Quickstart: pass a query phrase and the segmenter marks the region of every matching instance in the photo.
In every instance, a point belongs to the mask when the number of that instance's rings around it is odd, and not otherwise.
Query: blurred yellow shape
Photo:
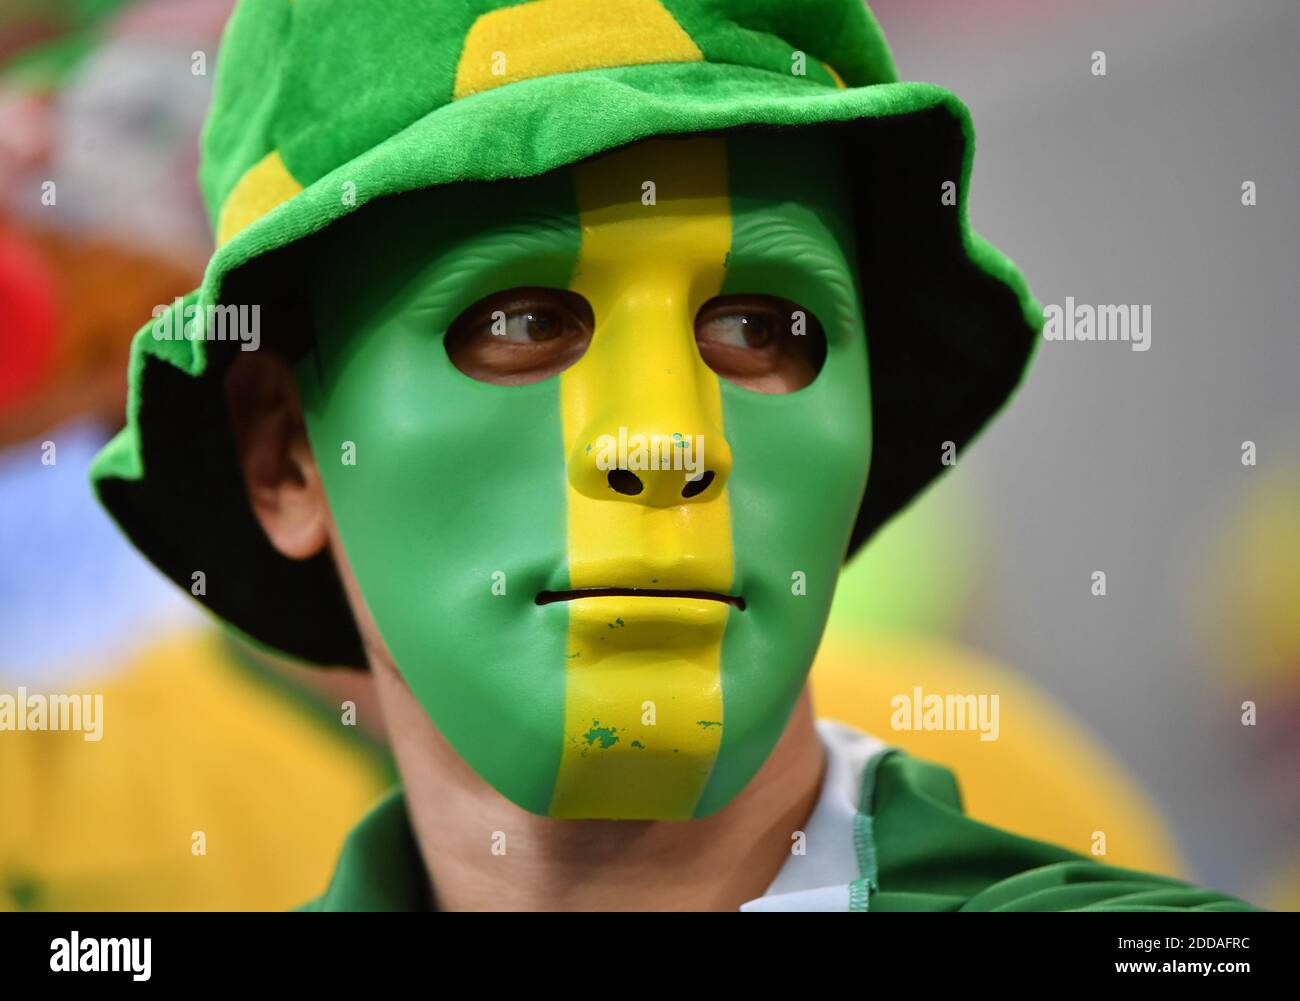
[[[388,784],[373,752],[368,757],[338,723],[295,704],[294,699],[233,661],[219,634],[208,629],[169,637],[152,646],[122,673],[66,689],[71,692],[103,693],[103,738],[91,743],[75,732],[7,732],[0,735],[0,909],[78,910],[283,910],[301,903],[324,890],[346,833]],[[204,833],[206,855],[192,854],[195,831]]]
[[[966,812],[976,819],[1007,831],[1056,844],[1108,864],[1177,876],[1183,875],[1183,863],[1157,807],[1099,741],[1035,687],[996,662],[946,642],[881,635],[855,643],[824,644],[811,675],[816,715],[846,722],[912,754],[950,768],[958,779]],[[911,694],[918,685],[926,695],[999,695],[999,732],[997,740],[981,741],[978,731],[896,731],[891,728],[891,698]],[[1094,831],[1105,832],[1105,856],[1092,856]]]

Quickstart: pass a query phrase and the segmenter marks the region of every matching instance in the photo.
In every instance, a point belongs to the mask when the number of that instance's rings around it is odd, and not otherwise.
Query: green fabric
[[[956,777],[944,767],[895,751],[886,754],[877,769],[870,802],[862,807],[871,817],[879,871],[879,890],[870,897],[870,911],[964,911],[1179,910],[1235,911],[1257,909],[1224,894],[1195,887],[1175,879],[1101,864],[1060,847],[1005,832],[964,815]]]
[[[864,797],[853,835],[863,876],[850,885],[850,911],[1253,911],[1259,909],[1233,897],[1167,877],[1105,865],[1055,846],[1002,831],[965,816],[956,779],[948,769],[892,749],[880,753],[868,764],[864,777]],[[395,790],[354,829],[346,841],[328,891],[301,909],[327,911],[432,910],[428,876],[408,822],[401,790]]]
[[[1012,263],[968,229],[965,207],[974,145],[969,113],[954,95],[930,84],[896,83],[884,39],[860,0],[695,0],[665,4],[710,60],[597,69],[519,81],[448,103],[462,39],[477,13],[509,4],[458,0],[393,0],[379,19],[363,5],[337,0],[295,4],[243,0],[230,21],[218,63],[216,95],[203,138],[200,183],[212,215],[247,168],[275,149],[305,190],[238,234],[215,254],[189,304],[259,303],[269,310],[296,280],[290,246],[378,198],[436,185],[534,176],[649,136],[761,127],[776,145],[783,127],[826,127],[840,133],[856,185],[854,220],[870,358],[873,464],[849,548],[853,550],[943,471],[942,442],[963,449],[1012,394],[1036,342],[1042,314]],[[364,655],[329,557],[297,562],[280,557],[261,534],[242,491],[220,380],[235,348],[231,342],[154,339],[149,322],[133,342],[126,427],[100,454],[91,472],[100,499],[146,557],[184,587],[197,567],[208,572],[207,607],[253,640],[318,664],[364,664]],[[808,53],[806,78],[788,72],[794,49]],[[833,64],[850,88],[836,89],[818,62]],[[942,204],[943,185],[957,183],[957,205]],[[275,340],[277,325],[269,321],[263,340]]]
[[[350,832],[344,844],[336,869],[326,893],[297,909],[303,911],[422,911],[434,909],[427,876],[406,812],[404,798],[399,788],[388,795]]]
[[[244,172],[273,148],[279,148],[294,177],[306,185],[381,144],[440,108],[450,108],[458,62],[466,34],[481,13],[522,3],[516,0],[388,0],[381,18],[351,0],[320,0],[299,4],[244,1],[235,9],[217,68],[218,90],[203,145],[202,188],[211,218]],[[834,86],[821,61],[832,63],[850,87],[886,83],[896,79],[887,45],[864,2],[852,0],[665,0],[664,6],[693,39],[709,63],[757,69],[800,85]],[[544,118],[559,96],[533,80],[511,85],[506,104],[537,108],[543,125],[482,137],[487,141],[465,143],[458,158],[474,164],[458,176],[520,176],[537,171],[512,169],[514,156],[532,146],[534,158],[550,160],[553,147],[581,141],[590,151],[611,146],[600,141],[601,123],[586,130],[594,135],[559,135],[544,127]],[[711,82],[704,95],[712,102],[745,95],[745,80],[738,77],[727,93]],[[806,82],[791,77],[791,53],[807,52]],[[646,90],[670,99],[677,88],[668,81]],[[491,115],[472,106],[466,114],[488,126]],[[636,138],[660,132],[649,127]]]

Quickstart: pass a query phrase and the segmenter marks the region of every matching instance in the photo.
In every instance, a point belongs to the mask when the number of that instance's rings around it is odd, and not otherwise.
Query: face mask
[[[541,178],[421,192],[376,204],[329,232],[316,272],[316,348],[296,368],[311,442],[348,561],[396,666],[443,736],[481,777],[516,804],[535,813],[567,818],[686,819],[712,814],[736,796],[771,753],[803,689],[865,485],[870,451],[868,373],[846,194],[836,147],[814,137],[772,133],[646,142]],[[752,389],[752,356],[773,336],[800,353],[810,383],[785,394]],[[589,325],[555,356],[563,370],[538,380],[514,365],[570,323]],[[498,292],[552,288],[578,318],[564,319]],[[762,295],[767,313],[737,297]]]

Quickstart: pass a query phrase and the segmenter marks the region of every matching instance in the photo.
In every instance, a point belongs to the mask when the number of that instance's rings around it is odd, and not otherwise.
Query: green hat
[[[215,97],[203,137],[200,184],[218,239],[201,287],[161,316],[179,329],[184,309],[234,302],[239,282],[272,254],[382,196],[444,184],[534,176],[648,137],[748,128],[825,127],[841,133],[853,186],[872,387],[873,462],[850,553],[944,470],[944,442],[963,448],[1007,399],[1022,377],[1042,316],[1014,265],[967,227],[966,198],[974,142],[969,112],[953,94],[930,84],[897,82],[886,40],[862,0],[390,0],[380,8],[350,0],[242,0],[231,17],[218,62]],[[91,474],[99,497],[134,542],[161,570],[184,587],[202,570],[209,609],[255,640],[311,662],[364,665],[359,638],[329,555],[298,562],[280,556],[263,536],[245,495],[225,408],[221,379],[235,345],[218,340],[156,338],[154,319],[137,334],[132,347],[127,425],[97,458]]]

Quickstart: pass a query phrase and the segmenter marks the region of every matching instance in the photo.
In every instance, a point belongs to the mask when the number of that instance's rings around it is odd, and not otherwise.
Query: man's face
[[[373,206],[328,236],[316,273],[316,350],[296,368],[308,431],[346,558],[395,665],[444,737],[487,783],[530,812],[570,818],[686,819],[716,812],[740,791],[772,751],[804,686],[866,480],[870,449],[868,375],[847,197],[837,149],[825,139],[771,133],[645,142],[544,178],[419,193]]]

